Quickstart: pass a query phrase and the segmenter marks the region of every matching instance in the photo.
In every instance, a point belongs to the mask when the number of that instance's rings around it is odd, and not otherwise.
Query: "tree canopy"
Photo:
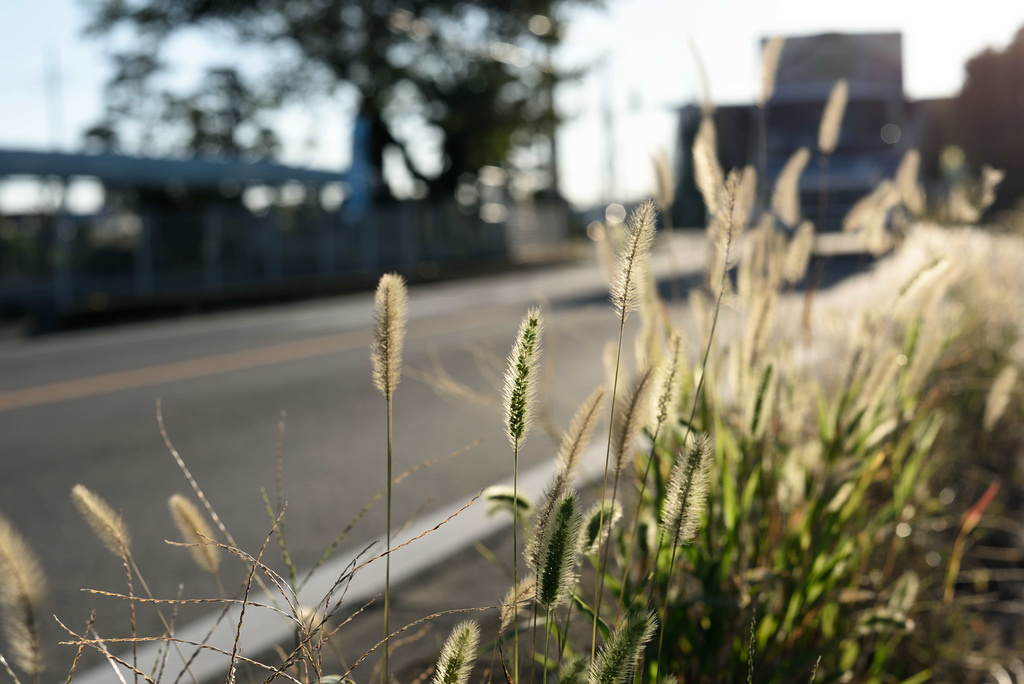
[[[559,118],[551,100],[554,86],[573,75],[557,71],[549,57],[563,36],[558,16],[568,0],[93,0],[91,33],[101,36],[130,34],[132,42],[115,55],[115,74],[108,84],[108,108],[105,118],[87,134],[93,143],[106,147],[151,146],[157,131],[170,145],[169,152],[217,155],[273,155],[279,144],[264,116],[275,108],[341,86],[358,93],[358,113],[368,126],[366,145],[377,197],[391,196],[381,181],[384,150],[391,145],[399,150],[409,170],[433,196],[451,195],[463,173],[506,162],[515,147],[538,147],[537,140],[552,140]],[[243,47],[266,48],[276,59],[253,78],[247,65],[213,65],[194,93],[185,95],[156,90],[152,83],[165,68],[161,52],[169,38],[191,28],[216,32]],[[413,147],[425,131],[438,140],[438,158],[427,164]],[[573,0],[578,4],[598,5],[601,0]]]
[[[951,141],[962,146],[969,163],[976,169],[985,163],[1006,171],[1006,176],[997,195],[996,207],[1001,208],[1024,192],[1024,128],[1020,125],[1024,117],[1024,29],[1020,29],[1009,46],[1001,51],[987,49],[971,58],[966,65],[966,78],[961,92],[954,102],[954,117]]]

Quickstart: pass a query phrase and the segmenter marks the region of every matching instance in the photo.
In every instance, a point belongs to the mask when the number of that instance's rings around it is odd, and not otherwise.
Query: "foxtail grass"
[[[633,516],[633,528],[630,537],[621,580],[618,608],[620,612],[623,606],[629,571],[632,562],[643,503],[650,472],[656,461],[657,443],[662,430],[666,425],[675,421],[681,394],[685,360],[681,336],[672,329],[668,344],[668,353],[659,371],[657,380],[659,390],[655,407],[656,411],[651,439],[651,447],[646,466],[642,475],[636,509]]]
[[[518,500],[518,470],[519,450],[528,433],[534,411],[539,357],[541,352],[542,322],[540,310],[532,307],[527,313],[519,328],[509,356],[504,382],[503,404],[506,434],[513,448],[513,500]],[[519,580],[518,571],[518,521],[513,519],[513,603],[518,603],[517,589]],[[519,647],[518,630],[514,630],[514,659],[513,663],[514,679],[518,682]]]
[[[758,102],[758,119],[759,133],[758,137],[759,157],[759,169],[761,178],[767,180],[767,122],[768,104],[774,93],[779,62],[785,43],[785,38],[781,36],[775,36],[765,41],[762,51],[759,95]],[[766,196],[762,190],[762,205],[766,204]],[[768,188],[766,182],[762,188]]]
[[[0,606],[3,612],[3,630],[15,665],[30,676],[34,684],[38,683],[45,664],[38,623],[42,598],[45,590],[45,581],[38,558],[25,541],[4,516],[0,514]]]
[[[627,238],[618,258],[618,272],[610,292],[613,308],[620,319],[612,384],[610,417],[601,494],[602,516],[607,495],[608,476],[610,467],[622,344],[625,322],[629,313],[638,307],[639,298],[640,276],[646,270],[655,232],[655,210],[653,202],[648,200],[641,203],[634,211],[627,223]],[[600,607],[603,588],[603,573],[598,573],[592,633],[591,660],[596,656],[598,623],[600,619]],[[603,518],[600,522],[603,528]]]
[[[787,161],[779,175],[772,196],[772,211],[781,222],[788,226],[796,225],[800,218],[800,202],[799,181],[804,169],[810,158],[810,151],[806,148],[799,148]]]
[[[652,637],[657,626],[657,617],[651,612],[631,611],[617,627],[592,663],[588,680],[589,684],[622,684],[634,670],[634,665],[644,646]]]
[[[432,684],[466,684],[476,659],[476,650],[479,637],[479,627],[475,621],[466,621],[457,625],[452,631],[442,648],[435,670],[435,676],[431,679]]]
[[[371,348],[372,377],[375,386],[385,398],[387,415],[386,524],[385,590],[381,683],[389,683],[390,588],[390,562],[392,519],[392,470],[393,466],[392,411],[392,396],[400,381],[408,298],[405,282],[401,276],[391,273],[381,277],[375,295],[373,342]]]
[[[834,153],[839,139],[843,119],[848,99],[848,84],[845,79],[841,79],[834,84],[830,93],[819,125],[818,146],[820,152],[827,157]]]
[[[573,482],[574,473],[584,449],[589,442],[603,404],[605,391],[603,387],[598,387],[578,409],[561,441],[555,465],[555,471],[531,520],[531,531],[523,555],[532,568],[539,564],[541,540],[545,537],[552,517],[560,501],[568,492]]]
[[[186,496],[176,493],[169,498],[168,505],[174,521],[185,542],[190,545],[190,552],[198,566],[212,575],[221,594],[225,594],[219,575],[220,557],[220,549],[215,543],[215,533],[197,507]]]

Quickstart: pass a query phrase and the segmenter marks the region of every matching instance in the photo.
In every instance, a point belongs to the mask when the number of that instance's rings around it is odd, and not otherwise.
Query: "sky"
[[[557,61],[564,66],[591,65],[590,74],[577,84],[563,87],[557,95],[559,110],[570,118],[559,133],[560,190],[573,204],[583,207],[609,198],[632,199],[653,191],[652,155],[661,147],[671,154],[675,143],[675,108],[697,99],[699,86],[689,41],[695,44],[705,64],[714,100],[722,104],[751,102],[757,92],[759,40],[764,36],[846,32],[900,31],[903,35],[905,91],[911,99],[953,95],[962,87],[965,61],[986,48],[1003,49],[1024,24],[1024,4],[1018,0],[974,0],[968,4],[915,0],[856,0],[850,3],[815,0],[606,0],[604,10],[569,8],[566,13],[567,35]],[[103,113],[103,81],[109,76],[108,44],[82,34],[88,15],[85,0],[0,0],[0,25],[6,28],[0,44],[0,148],[78,150],[84,130]],[[284,143],[283,162],[339,170],[348,166],[351,108],[337,99],[326,98],[312,107],[293,107],[274,118]],[[181,84],[195,78],[204,62],[238,59],[213,37],[190,33],[172,43],[165,55]],[[610,136],[603,112],[607,107],[612,112]],[[607,177],[609,151],[614,162],[613,179]]]

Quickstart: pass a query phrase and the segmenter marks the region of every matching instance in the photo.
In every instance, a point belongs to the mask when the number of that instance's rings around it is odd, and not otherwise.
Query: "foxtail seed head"
[[[820,124],[818,142],[819,151],[825,155],[831,155],[836,148],[847,103],[848,95],[848,82],[844,79],[840,79],[833,87],[827,100]]]
[[[521,444],[526,437],[532,416],[535,397],[537,367],[541,349],[542,322],[540,308],[531,308],[522,322],[518,331],[508,359],[508,366],[505,376],[503,396],[503,405],[507,435],[512,445]]]
[[[605,391],[603,387],[598,387],[580,407],[573,418],[569,429],[563,436],[556,461],[555,472],[531,521],[531,530],[524,552],[524,556],[528,564],[535,569],[539,565],[540,542],[544,537],[558,503],[567,492],[573,481],[574,473],[583,450],[589,442],[593,428],[601,412]]]
[[[71,492],[72,501],[82,516],[106,547],[118,558],[124,558],[130,550],[130,538],[127,527],[120,515],[113,510],[103,499],[83,485],[76,483]]]
[[[623,321],[628,313],[638,308],[641,283],[641,275],[645,269],[654,240],[656,211],[654,203],[650,200],[645,200],[634,210],[627,221],[626,228],[627,232],[626,239],[618,258],[618,273],[611,292],[611,301],[616,312]]]
[[[615,470],[621,474],[627,457],[633,450],[637,436],[642,428],[649,423],[650,413],[649,389],[651,384],[652,369],[648,367],[639,374],[629,392],[621,401],[617,411],[618,421],[614,435]]]
[[[799,221],[800,215],[799,181],[804,169],[810,158],[810,151],[806,148],[799,148],[788,160],[780,173],[775,185],[771,200],[772,210],[781,221],[790,226],[794,225]]]
[[[635,662],[640,653],[641,648],[653,637],[657,624],[657,620],[653,612],[630,611],[614,631],[592,664],[588,684],[622,684],[633,671]]]
[[[500,622],[499,633],[503,633],[512,623],[514,619],[535,596],[537,587],[537,577],[531,574],[519,581],[518,586],[514,585],[509,588],[504,597],[500,606]]]
[[[617,501],[607,500],[603,503],[598,501],[591,507],[584,516],[579,541],[581,552],[585,554],[594,554],[598,552],[603,541],[622,517],[622,509]]]
[[[185,542],[191,545],[190,550],[196,563],[203,569],[212,574],[217,573],[220,559],[220,549],[212,543],[215,539],[215,533],[198,509],[188,498],[180,494],[174,494],[169,498],[168,505],[174,521]]]
[[[760,107],[764,108],[773,95],[780,56],[786,39],[781,36],[776,36],[767,40],[764,44],[762,52],[761,73],[760,91],[758,103]]]
[[[713,215],[718,211],[721,189],[724,183],[724,175],[717,154],[717,138],[715,126],[712,117],[705,115],[702,119],[694,140],[692,151],[695,179],[696,184],[704,200],[707,212]]]
[[[678,460],[671,474],[662,515],[663,524],[667,537],[673,540],[673,545],[689,543],[695,538],[706,498],[711,460],[711,442],[709,436],[705,434],[696,438],[687,450],[685,459]]]
[[[588,663],[586,659],[582,657],[573,657],[564,661],[559,671],[558,684],[583,684],[586,680],[588,668]]]
[[[1016,366],[1007,364],[998,374],[992,384],[987,396],[983,422],[983,427],[986,432],[991,431],[999,421],[1009,404],[1013,389],[1017,382],[1018,374]]]
[[[659,379],[660,391],[656,407],[655,426],[657,432],[674,416],[680,400],[685,360],[681,336],[673,329],[669,334],[668,347],[668,352],[659,371]]]
[[[390,398],[400,381],[403,344],[404,343],[408,296],[404,279],[399,274],[389,273],[381,277],[375,295],[374,318],[374,333],[371,348],[371,357],[374,385],[386,398]]]
[[[37,558],[24,540],[5,517],[0,514],[0,607],[4,616],[3,629],[13,661],[21,670],[34,676],[41,672],[44,666],[37,619],[45,586],[44,578]]]
[[[575,570],[579,548],[578,542],[581,523],[581,515],[578,509],[576,493],[568,492],[558,503],[553,519],[541,541],[539,555],[541,562],[536,570],[538,579],[537,596],[538,603],[546,608],[551,609],[564,602],[569,596],[576,581]]]
[[[442,648],[431,684],[465,684],[475,663],[477,645],[479,638],[479,625],[474,621],[466,621],[457,625],[452,631]]]

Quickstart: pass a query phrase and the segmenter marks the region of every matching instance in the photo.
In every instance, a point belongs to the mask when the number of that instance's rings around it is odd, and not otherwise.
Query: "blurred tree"
[[[376,199],[391,196],[382,175],[385,148],[396,147],[411,174],[423,183],[431,196],[452,196],[461,174],[506,161],[516,141],[546,138],[554,150],[553,134],[559,119],[550,96],[558,82],[578,75],[554,70],[549,56],[563,35],[555,18],[568,2],[599,6],[598,0],[91,0],[91,33],[106,37],[127,27],[138,45],[115,56],[115,73],[108,85],[108,110],[105,119],[90,131],[93,144],[124,147],[127,129],[144,132],[137,138],[144,149],[155,130],[175,130],[175,140],[190,152],[208,154],[271,153],[277,142],[252,132],[270,133],[258,117],[268,109],[344,85],[358,92],[363,148],[352,153],[365,155]],[[153,78],[162,68],[160,49],[171,36],[196,28],[226,30],[240,46],[270,48],[274,64],[261,76],[259,90],[245,83],[238,72],[227,68],[212,69],[196,93],[182,97],[152,91]],[[439,160],[424,159],[423,146],[432,144],[436,137]]]
[[[971,167],[977,171],[984,163],[1003,170],[1007,173],[998,193],[995,208],[1004,208],[1024,194],[1024,122],[1024,29],[1020,29],[1009,46],[1002,51],[988,49],[970,59],[966,66],[966,79],[961,92],[954,102],[953,129],[950,133],[950,141],[961,146]]]

